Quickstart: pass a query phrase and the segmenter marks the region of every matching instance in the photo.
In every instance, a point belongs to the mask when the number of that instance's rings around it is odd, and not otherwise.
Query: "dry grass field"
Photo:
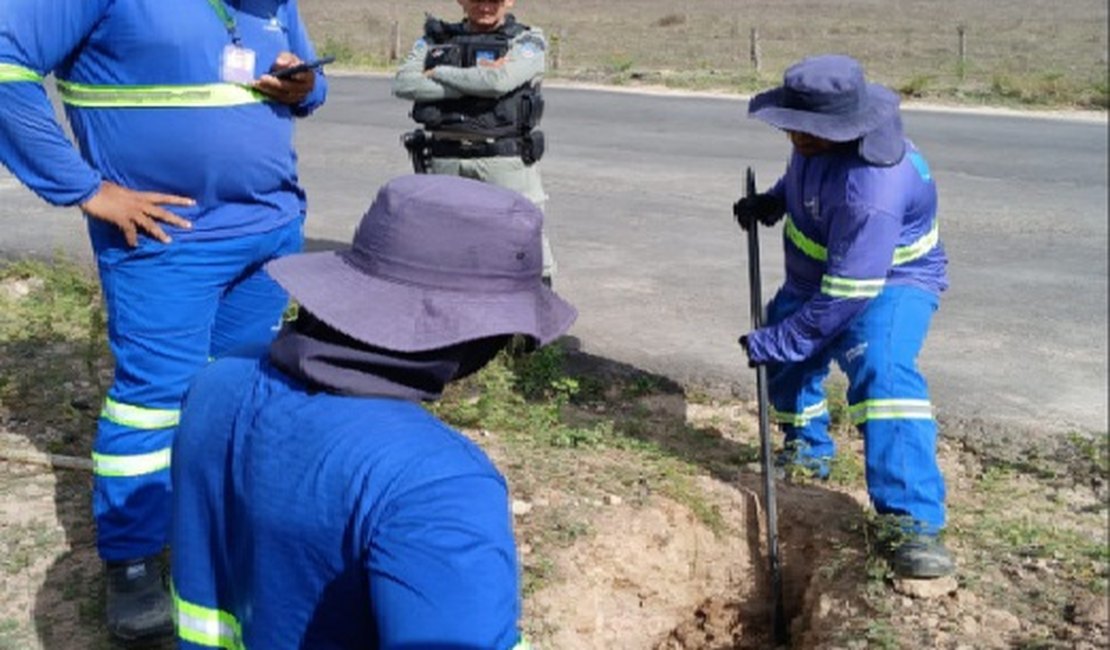
[[[543,27],[551,40],[554,77],[610,83],[649,83],[691,88],[747,91],[771,85],[789,63],[813,53],[842,52],[860,58],[873,78],[898,89],[906,96],[969,103],[1107,108],[1107,3],[1103,0],[622,0],[618,2],[600,0],[518,1],[516,10],[519,20]],[[397,41],[402,55],[420,33],[424,11],[452,19],[461,13],[452,0],[303,0],[302,11],[317,44],[349,66],[386,68]],[[753,28],[758,34],[761,69],[755,70],[750,52]],[[959,29],[964,31],[964,58],[961,64]],[[395,21],[400,35],[392,36]]]

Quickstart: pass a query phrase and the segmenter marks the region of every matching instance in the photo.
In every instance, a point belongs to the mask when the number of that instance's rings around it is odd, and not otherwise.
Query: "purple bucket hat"
[[[356,230],[351,247],[343,250],[287,256],[270,262],[265,269],[292,297],[318,318],[343,333],[370,345],[402,352],[426,351],[494,335],[524,334],[544,345],[564,334],[578,317],[575,309],[542,284],[541,212],[532,202],[516,192],[474,180],[444,175],[413,175],[397,178],[384,185]]]
[[[748,115],[784,130],[802,132],[835,142],[860,141],[860,155],[869,162],[880,165],[891,165],[900,161],[905,151],[899,109],[900,98],[896,93],[881,85],[866,82],[861,65],[853,58],[842,55],[823,55],[804,59],[786,70],[782,86],[756,95],[749,103]]]

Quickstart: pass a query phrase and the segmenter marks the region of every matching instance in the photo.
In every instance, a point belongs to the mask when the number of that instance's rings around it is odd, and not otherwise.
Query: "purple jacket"
[[[786,280],[782,290],[806,300],[800,309],[780,323],[753,332],[749,338],[749,351],[752,361],[801,361],[811,356],[844,329],[885,286],[911,285],[939,294],[947,288],[947,259],[939,238],[936,219],[937,191],[928,164],[913,144],[907,141],[907,153],[899,164],[888,167],[873,166],[852,153],[837,152],[807,157],[794,153],[783,176],[770,191],[785,201],[787,213],[784,225]]]

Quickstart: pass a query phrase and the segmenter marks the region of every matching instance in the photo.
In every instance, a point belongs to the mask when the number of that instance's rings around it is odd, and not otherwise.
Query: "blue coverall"
[[[266,260],[301,249],[306,196],[298,184],[293,146],[293,117],[306,115],[324,101],[327,85],[321,76],[310,96],[297,107],[271,102],[246,86],[221,82],[221,58],[233,39],[256,53],[255,77],[265,74],[283,50],[308,60],[315,57],[294,0],[224,0],[235,28],[228,27],[216,7],[222,0],[6,0],[0,18],[0,161],[31,189],[53,205],[74,206],[96,194],[103,179],[133,190],[181,195],[196,200],[196,207],[171,209],[194,224],[191,230],[164,228],[174,241],[167,245],[143,236],[137,249],[128,247],[119,229],[103,221],[87,219],[104,295],[116,373],[100,418],[94,450],[94,508],[100,555],[107,561],[124,561],[152,555],[164,548],[169,529],[171,443],[179,420],[180,400],[189,380],[211,357],[243,343],[270,339],[287,302],[286,294],[261,271]],[[53,73],[79,150],[70,144],[56,120],[42,78]]]
[[[516,625],[520,613],[518,569],[505,481],[479,447],[437,420],[418,403],[393,398],[340,396],[309,389],[252,351],[218,360],[199,374],[188,394],[174,450],[173,578],[179,642],[182,649],[359,650],[438,648],[457,650],[527,649]]]
[[[785,201],[787,215],[784,224],[786,281],[768,306],[767,326],[752,333],[748,342],[751,360],[768,363],[769,388],[775,419],[783,428],[791,460],[825,474],[836,447],[828,433],[829,417],[823,382],[834,359],[848,376],[849,414],[864,436],[868,490],[878,513],[900,516],[914,532],[935,533],[945,525],[945,485],[936,461],[937,428],[925,380],[915,365],[941,294],[947,287],[947,259],[938,236],[936,186],[929,168],[919,151],[907,140],[905,158],[891,167],[876,166],[843,149],[807,157],[795,152],[771,193]]]

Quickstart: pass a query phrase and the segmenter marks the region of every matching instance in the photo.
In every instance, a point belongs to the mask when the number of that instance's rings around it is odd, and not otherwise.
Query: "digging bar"
[[[764,508],[766,517],[768,558],[769,562],[771,605],[771,623],[776,645],[782,646],[789,642],[784,610],[781,566],[779,552],[777,514],[770,428],[768,383],[766,365],[756,365],[758,413],[763,481]],[[758,222],[754,222],[747,230],[751,320],[753,331],[763,326],[763,304],[761,287],[760,250],[758,235]],[[756,184],[754,170],[748,166],[746,176],[746,197],[753,197],[756,193]]]

